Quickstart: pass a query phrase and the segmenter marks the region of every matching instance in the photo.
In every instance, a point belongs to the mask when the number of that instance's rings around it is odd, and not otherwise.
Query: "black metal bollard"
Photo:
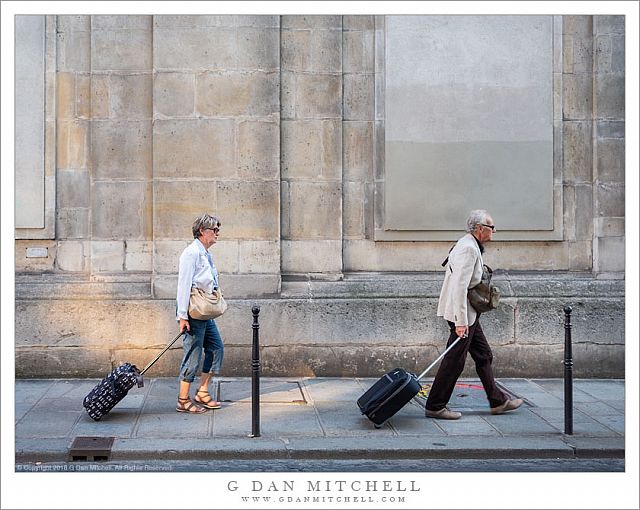
[[[571,329],[571,317],[572,307],[568,304],[564,306],[565,318],[565,338],[564,361],[564,400],[565,434],[569,435],[573,435],[573,390],[572,371],[573,367]]]
[[[260,306],[254,305],[252,309],[253,315],[253,325],[252,368],[252,432],[251,437],[260,437],[260,373],[261,369],[259,347],[259,326],[258,317],[260,310]]]

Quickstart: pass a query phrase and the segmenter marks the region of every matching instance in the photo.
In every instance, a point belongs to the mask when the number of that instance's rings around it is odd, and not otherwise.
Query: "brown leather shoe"
[[[491,408],[491,414],[496,415],[503,414],[510,411],[517,409],[523,404],[523,400],[518,398],[508,400],[499,406]]]
[[[451,420],[457,420],[463,415],[459,412],[452,411],[445,407],[438,411],[434,411],[426,409],[425,416],[431,418]]]

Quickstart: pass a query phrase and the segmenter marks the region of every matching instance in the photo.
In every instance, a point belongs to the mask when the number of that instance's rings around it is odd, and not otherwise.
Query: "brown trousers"
[[[493,354],[480,325],[479,317],[469,329],[467,338],[463,338],[442,360],[428,396],[425,408],[437,412],[447,405],[455,388],[456,383],[464,368],[467,353],[470,354],[476,365],[476,371],[482,383],[491,407],[496,407],[507,401],[509,397],[497,387],[493,374],[492,367]],[[451,332],[447,343],[447,347],[456,340],[455,323],[448,322]]]

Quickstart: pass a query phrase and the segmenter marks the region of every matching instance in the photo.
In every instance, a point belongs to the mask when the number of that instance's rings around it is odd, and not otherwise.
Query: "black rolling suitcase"
[[[143,379],[143,374],[152,367],[155,363],[186,331],[179,333],[141,372],[136,366],[129,363],[125,363],[112,370],[99,384],[95,386],[87,396],[83,399],[83,406],[91,418],[98,421],[105,415],[126,396],[129,390],[135,385],[141,388],[144,384]]]
[[[458,343],[461,338],[457,338],[429,367],[418,376],[407,372],[401,368],[397,368],[387,373],[380,379],[359,398],[357,403],[361,413],[366,415],[374,424],[376,428],[382,427],[386,421],[394,415],[412,399],[416,396],[421,389],[420,379],[426,375],[432,367],[436,364]]]

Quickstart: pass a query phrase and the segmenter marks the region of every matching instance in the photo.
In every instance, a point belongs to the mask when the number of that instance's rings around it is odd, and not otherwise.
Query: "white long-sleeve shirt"
[[[188,313],[191,288],[196,287],[211,293],[213,289],[218,287],[218,272],[210,254],[199,240],[195,239],[182,253],[179,260],[179,268],[177,292],[177,320],[182,319],[188,319]]]

